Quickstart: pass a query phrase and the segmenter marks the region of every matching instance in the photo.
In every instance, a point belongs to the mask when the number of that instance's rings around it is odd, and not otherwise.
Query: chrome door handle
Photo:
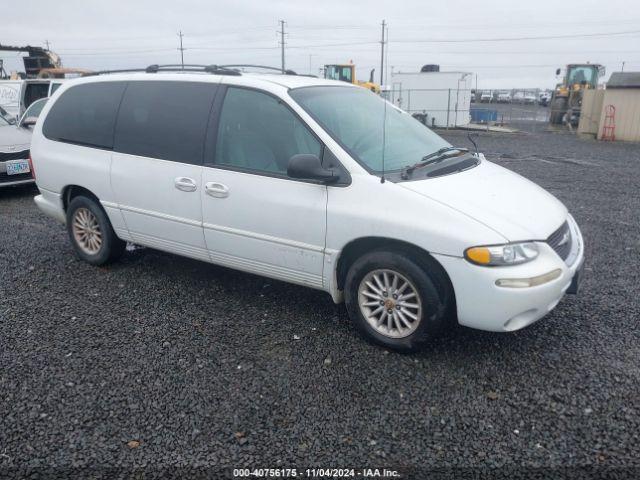
[[[186,177],[176,177],[174,181],[175,187],[179,190],[187,192],[192,192],[196,190],[197,186],[194,180],[190,178]]]
[[[219,198],[223,198],[228,197],[229,193],[229,188],[225,185],[220,183],[214,182],[207,182],[205,185],[205,190],[207,194],[213,197]]]

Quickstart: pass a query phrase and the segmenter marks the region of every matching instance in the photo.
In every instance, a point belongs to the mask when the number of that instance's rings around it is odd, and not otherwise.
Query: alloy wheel
[[[102,247],[103,241],[103,235],[97,217],[87,208],[81,207],[76,210],[73,216],[72,229],[75,241],[82,251],[90,255],[94,255],[98,253]]]
[[[373,329],[379,334],[392,338],[402,338],[412,334],[417,328],[422,318],[422,307],[420,297],[417,289],[411,281],[401,274],[393,270],[387,269],[380,269],[369,272],[360,283],[358,291],[358,302],[362,314]]]

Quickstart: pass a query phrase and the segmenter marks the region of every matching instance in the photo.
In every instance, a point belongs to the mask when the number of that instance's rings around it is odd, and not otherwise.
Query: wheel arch
[[[88,189],[84,187],[77,185],[68,185],[63,188],[61,197],[65,213],[72,199],[76,197],[81,195],[86,196],[95,200],[102,208],[99,198],[92,192]]]
[[[335,279],[337,288],[340,292],[344,290],[346,278],[350,267],[358,258],[367,253],[377,250],[389,250],[403,252],[411,254],[411,258],[427,271],[435,271],[443,280],[451,293],[453,302],[455,305],[455,292],[450,277],[442,265],[426,250],[414,244],[393,238],[369,236],[355,239],[346,244],[340,252],[336,263],[335,274]]]

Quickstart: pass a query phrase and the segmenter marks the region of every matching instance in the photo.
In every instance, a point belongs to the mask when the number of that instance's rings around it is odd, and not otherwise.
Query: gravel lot
[[[633,478],[640,476],[640,330],[640,276],[638,269],[640,254],[640,145],[579,140],[571,135],[538,131],[534,134],[480,134],[480,146],[490,159],[538,182],[568,205],[583,230],[588,258],[581,294],[564,299],[552,314],[520,333],[495,334],[457,328],[415,355],[393,354],[360,339],[341,306],[335,306],[326,294],[146,249],[136,249],[110,268],[93,268],[74,257],[63,227],[39,213],[32,200],[33,188],[0,189],[0,477],[34,473],[47,476],[83,470],[84,478],[140,469],[177,476],[196,472],[216,477],[236,467],[399,467],[411,477],[426,478],[428,468],[440,468],[431,478],[477,473],[528,478],[590,477]],[[465,132],[445,132],[452,143],[468,145]]]

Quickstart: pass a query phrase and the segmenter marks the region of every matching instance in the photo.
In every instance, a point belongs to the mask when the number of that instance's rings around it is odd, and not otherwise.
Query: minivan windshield
[[[297,88],[290,90],[290,96],[318,122],[344,148],[358,161],[371,172],[381,172],[384,148],[384,171],[400,170],[407,165],[413,165],[424,157],[451,145],[408,114],[386,102],[377,95],[364,88],[332,86],[314,86]],[[452,160],[444,160],[442,165]]]

